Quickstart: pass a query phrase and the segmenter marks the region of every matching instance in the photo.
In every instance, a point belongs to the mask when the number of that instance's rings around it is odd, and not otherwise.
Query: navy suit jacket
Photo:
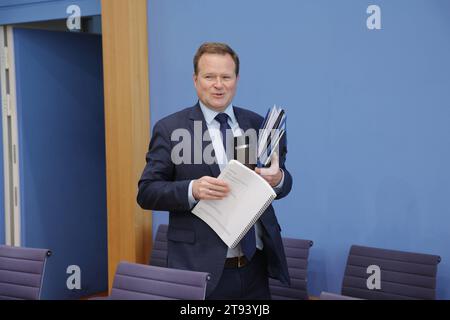
[[[205,141],[191,144],[191,163],[174,164],[171,158],[172,148],[180,142],[171,140],[172,131],[180,128],[187,129],[193,137],[195,131],[198,139],[198,124],[201,123],[202,138],[208,128],[199,104],[193,107],[187,108],[164,118],[155,124],[146,159],[147,163],[140,180],[137,200],[142,209],[169,211],[168,246],[168,267],[174,268],[208,272],[212,275],[207,287],[207,296],[213,291],[219,280],[223,270],[227,252],[227,246],[208,225],[192,213],[188,199],[188,189],[191,180],[206,176],[216,177],[221,173],[218,164],[205,164],[202,159],[201,164],[194,164],[194,151],[201,152],[211,141]],[[263,227],[263,237],[264,251],[267,258],[269,276],[276,278],[285,283],[290,283],[288,270],[280,233],[281,229],[275,215],[274,209],[271,204],[259,219]],[[245,131],[251,128],[258,130],[262,123],[263,119],[260,115],[245,109],[234,107],[234,112],[240,128]],[[287,151],[285,138],[280,144],[280,166],[284,172],[284,181],[282,189],[276,199],[284,198],[290,191],[292,186],[292,178],[284,164]],[[197,121],[197,130],[193,130],[195,121]]]

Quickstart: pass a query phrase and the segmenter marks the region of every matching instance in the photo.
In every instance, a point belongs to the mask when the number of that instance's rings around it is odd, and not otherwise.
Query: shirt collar
[[[216,115],[220,113],[220,112],[211,109],[207,107],[200,101],[199,100],[200,107],[202,111],[206,121],[208,125],[211,125],[212,121],[214,120]],[[237,121],[235,116],[233,106],[231,102],[228,106],[222,113],[226,113],[233,124]]]

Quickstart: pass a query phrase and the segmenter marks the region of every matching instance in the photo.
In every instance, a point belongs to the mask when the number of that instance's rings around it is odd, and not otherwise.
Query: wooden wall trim
[[[105,112],[105,122],[107,186],[108,230],[108,273],[110,290],[118,262],[124,260],[131,262],[148,263],[151,245],[151,212],[141,210],[136,202],[137,184],[145,163],[145,156],[148,146],[150,132],[148,59],[147,14],[147,0],[102,0],[102,18]]]

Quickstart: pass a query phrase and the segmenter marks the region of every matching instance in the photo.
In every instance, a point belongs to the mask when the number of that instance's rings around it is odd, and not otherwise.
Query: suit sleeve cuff
[[[193,180],[191,180],[189,184],[188,193],[188,198],[190,209],[192,209],[198,202],[199,201],[195,199],[192,192]]]
[[[284,171],[281,169],[280,169],[282,173],[282,178],[278,185],[274,187],[273,188],[276,194],[279,194],[282,190],[282,189],[284,182],[285,174],[284,176]]]

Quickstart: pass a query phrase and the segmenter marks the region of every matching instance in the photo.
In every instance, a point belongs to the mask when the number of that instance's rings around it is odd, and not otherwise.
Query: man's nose
[[[223,83],[221,78],[219,77],[218,76],[215,80],[214,85],[215,87],[220,88],[223,86]]]

